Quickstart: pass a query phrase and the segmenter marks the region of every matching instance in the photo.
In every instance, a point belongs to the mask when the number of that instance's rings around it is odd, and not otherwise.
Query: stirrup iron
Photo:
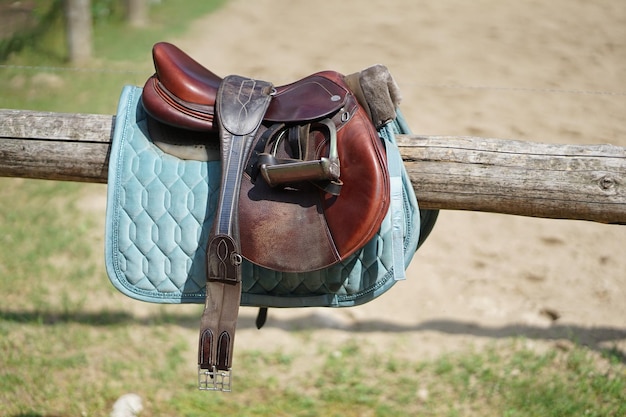
[[[329,136],[329,153],[328,157],[322,157],[317,160],[311,160],[307,161],[294,159],[280,159],[269,153],[263,153],[259,155],[258,163],[260,167],[260,173],[270,187],[305,181],[320,181],[324,180],[333,181],[337,181],[340,176],[340,165],[337,146],[337,135],[335,126],[330,119],[325,119],[313,124],[317,126],[327,129]],[[275,150],[283,138],[282,134],[274,145]]]

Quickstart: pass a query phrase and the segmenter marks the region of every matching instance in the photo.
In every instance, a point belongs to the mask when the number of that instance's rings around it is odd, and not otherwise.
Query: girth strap
[[[270,83],[232,75],[225,78],[219,87],[216,99],[216,112],[220,125],[220,139],[222,170],[221,186],[217,210],[207,248],[207,293],[205,306],[201,320],[198,357],[199,371],[199,389],[208,390],[231,391],[231,373],[234,339],[241,294],[241,265],[242,261],[238,217],[238,205],[242,174],[255,135],[262,121],[272,96],[274,86]]]

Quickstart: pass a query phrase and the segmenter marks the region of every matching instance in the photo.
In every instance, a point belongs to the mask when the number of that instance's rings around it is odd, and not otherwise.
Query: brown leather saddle
[[[384,147],[366,110],[352,92],[343,75],[332,71],[319,72],[287,85],[276,87],[267,82],[238,76],[218,77],[172,44],[160,43],[153,47],[153,56],[156,72],[145,84],[142,97],[144,107],[149,116],[149,130],[166,142],[219,149],[218,155],[222,163],[222,179],[218,206],[207,250],[207,300],[202,318],[199,348],[200,389],[230,390],[233,342],[241,291],[241,263],[243,258],[266,268],[283,272],[302,272],[322,269],[338,263],[362,247],[375,236],[389,207],[389,181]]]

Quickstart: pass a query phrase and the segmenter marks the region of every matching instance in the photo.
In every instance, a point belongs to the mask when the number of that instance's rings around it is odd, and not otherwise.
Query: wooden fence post
[[[83,63],[91,59],[92,53],[92,27],[91,4],[91,0],[64,0],[64,11],[66,23],[66,31],[69,59],[72,63]]]

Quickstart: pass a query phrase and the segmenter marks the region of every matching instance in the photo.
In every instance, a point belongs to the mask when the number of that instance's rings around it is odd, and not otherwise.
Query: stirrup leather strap
[[[222,164],[221,186],[217,210],[207,249],[207,293],[205,306],[201,320],[198,357],[199,371],[199,389],[208,390],[231,391],[231,373],[234,339],[241,294],[241,265],[242,261],[238,217],[238,205],[242,174],[253,140],[272,98],[273,84],[234,75],[225,78],[219,88],[216,100],[216,110],[220,125],[220,140]]]

